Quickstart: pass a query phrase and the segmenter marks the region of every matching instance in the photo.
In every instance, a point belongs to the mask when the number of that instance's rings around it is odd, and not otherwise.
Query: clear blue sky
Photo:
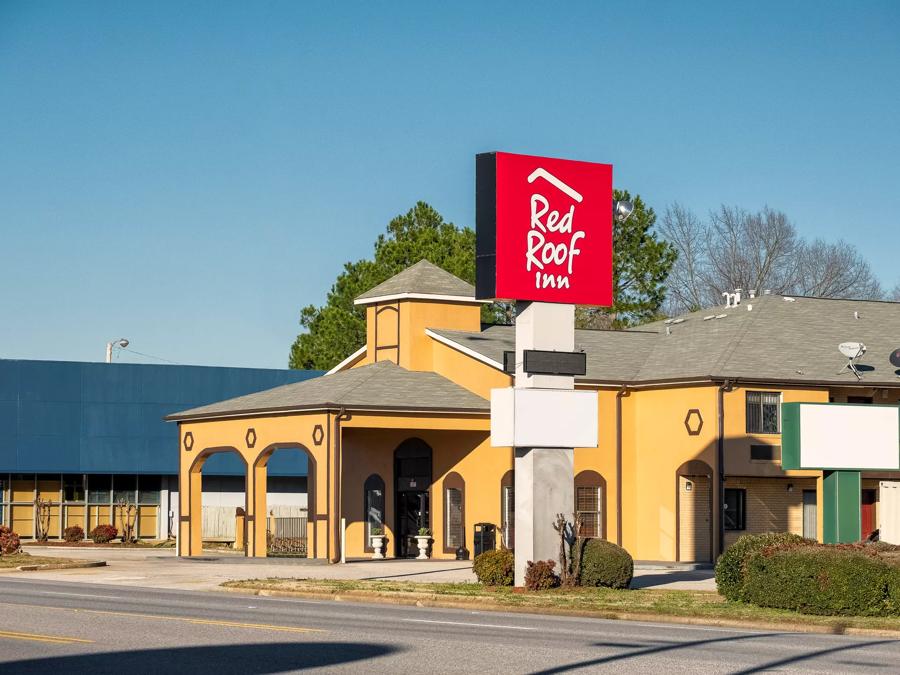
[[[786,211],[804,234],[854,240],[888,287],[900,281],[900,3],[890,2],[533,3],[359,3],[241,2],[44,2],[0,0],[0,358],[101,360],[106,340],[126,335],[135,349],[182,363],[284,367],[303,304],[320,303],[343,262],[369,255],[373,241],[391,217],[423,198],[457,224],[474,225],[473,154],[495,149],[614,163],[616,185],[638,192],[659,212],[676,200],[703,214],[723,202],[754,209],[767,205]]]

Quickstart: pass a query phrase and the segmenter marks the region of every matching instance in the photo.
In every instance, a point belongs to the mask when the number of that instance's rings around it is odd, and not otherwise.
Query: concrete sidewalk
[[[197,558],[176,558],[173,549],[110,549],[47,547],[27,546],[26,551],[34,555],[108,561],[108,566],[100,568],[23,572],[17,574],[38,576],[42,579],[185,590],[213,590],[225,581],[271,577],[350,580],[388,580],[447,583],[476,581],[469,561],[368,560],[333,565],[319,561],[291,558],[248,559],[238,554],[214,551]],[[658,588],[696,590],[716,590],[710,570],[642,570],[635,570],[634,588]]]

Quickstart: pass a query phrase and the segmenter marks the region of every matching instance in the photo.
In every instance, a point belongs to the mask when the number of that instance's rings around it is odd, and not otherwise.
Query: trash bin
[[[486,551],[495,549],[496,545],[496,526],[491,523],[476,523],[474,527],[473,546],[474,556],[477,556]]]

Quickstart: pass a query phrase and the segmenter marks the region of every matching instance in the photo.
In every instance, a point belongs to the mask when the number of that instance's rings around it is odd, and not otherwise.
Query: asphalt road
[[[194,592],[0,577],[0,673],[118,673],[261,674],[327,668],[335,672],[454,673],[559,673],[571,671],[746,673],[769,672],[897,672],[900,662],[900,641],[832,635],[798,634],[548,616],[260,597],[214,592]]]

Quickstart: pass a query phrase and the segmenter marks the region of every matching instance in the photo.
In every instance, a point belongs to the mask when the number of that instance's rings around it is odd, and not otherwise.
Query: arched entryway
[[[713,497],[712,482],[713,472],[710,466],[701,460],[691,460],[681,465],[676,472],[676,487],[677,491],[676,508],[676,560],[680,562],[711,562],[713,546],[713,517],[712,509]]]
[[[432,448],[420,438],[411,438],[400,444],[394,452],[395,498],[395,553],[397,557],[415,557],[417,553],[416,536],[420,528],[431,528]]]
[[[254,463],[253,475],[256,482],[256,501],[254,513],[259,514],[259,525],[256,529],[255,555],[260,558],[270,552],[274,555],[291,555],[299,557],[316,557],[318,548],[318,516],[316,508],[316,462],[311,452],[301,443],[288,442],[271,444],[261,451]],[[268,467],[274,456],[279,458],[286,452],[302,452],[306,459],[305,500],[294,494],[291,483],[299,484],[300,481],[277,481],[268,476]],[[280,483],[279,500],[292,503],[273,503],[269,493]]]
[[[203,469],[212,456],[224,453],[231,453],[238,458],[244,474],[242,507],[245,514],[249,507],[249,492],[247,488],[247,463],[236,448],[228,446],[206,448],[197,454],[190,466],[186,483],[180,486],[183,496],[182,501],[190,506],[187,513],[182,514],[181,519],[187,523],[187,538],[181,545],[180,555],[186,556],[201,555],[203,544],[203,516],[204,512],[203,485],[204,478]],[[235,520],[233,535],[236,546],[248,553],[246,543],[248,539],[247,522],[238,518],[235,512],[231,513]],[[215,517],[228,517],[226,513]],[[210,502],[207,506],[219,506]],[[231,503],[236,512],[238,507]],[[226,511],[230,510],[226,503]]]

